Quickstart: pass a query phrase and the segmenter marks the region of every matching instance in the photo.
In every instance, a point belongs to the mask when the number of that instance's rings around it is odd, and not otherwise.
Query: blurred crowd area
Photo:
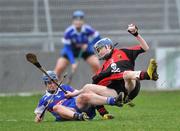
[[[149,52],[137,59],[137,69],[146,69],[149,58],[156,57],[160,63],[160,67],[163,78],[159,83],[150,83],[146,82],[142,84],[144,88],[149,88],[161,87],[159,88],[179,87],[179,83],[174,84],[174,81],[178,72],[175,74],[169,72],[174,72],[176,67],[178,71],[178,63],[179,59],[180,31],[180,0],[27,0],[0,0],[0,69],[2,72],[0,75],[0,84],[1,82],[0,92],[4,93],[13,92],[34,92],[42,90],[40,77],[41,73],[36,70],[27,63],[24,58],[25,53],[30,52],[36,52],[40,58],[41,62],[49,69],[53,69],[54,66],[59,55],[59,50],[62,46],[61,40],[65,28],[71,24],[72,16],[72,12],[79,9],[84,11],[86,15],[85,18],[86,22],[99,31],[102,37],[110,37],[115,42],[119,42],[119,46],[128,46],[137,43],[133,37],[129,35],[126,29],[128,24],[133,23],[139,26],[140,32],[148,42],[151,48]],[[82,70],[86,71],[81,75],[82,71],[78,71],[76,79],[74,81],[75,88],[80,88],[85,83],[90,82],[91,73],[87,68],[86,70],[87,65],[83,63],[80,64]],[[167,81],[169,75],[174,75]]]

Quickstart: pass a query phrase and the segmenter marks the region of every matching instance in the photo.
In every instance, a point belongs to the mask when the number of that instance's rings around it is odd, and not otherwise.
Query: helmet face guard
[[[58,78],[55,72],[53,71],[47,71],[47,73],[50,77],[49,79],[49,77],[44,74],[43,73],[42,79],[44,83],[46,86],[52,84],[53,83],[50,79],[50,78],[54,80],[58,82]],[[51,94],[53,94],[56,90],[58,88],[54,89],[50,89],[48,86],[47,91]]]
[[[94,51],[96,55],[97,55],[100,60],[102,60],[103,58],[103,60],[110,56],[112,52],[113,46],[113,41],[112,43],[111,39],[107,38],[104,38],[95,43],[94,47]],[[105,51],[105,52],[102,56],[100,52],[102,49],[105,50],[106,50],[108,51]],[[111,49],[109,50],[107,49]]]
[[[53,71],[47,71],[47,73],[51,78],[52,79],[58,81],[58,78],[55,72]],[[44,73],[42,79],[46,85],[49,83],[51,83],[51,81],[48,76],[47,77]]]

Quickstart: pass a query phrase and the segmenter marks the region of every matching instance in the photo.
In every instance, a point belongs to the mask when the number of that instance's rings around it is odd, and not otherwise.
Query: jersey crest
[[[112,73],[121,72],[120,68],[118,68],[116,63],[112,63],[111,66],[111,71]]]

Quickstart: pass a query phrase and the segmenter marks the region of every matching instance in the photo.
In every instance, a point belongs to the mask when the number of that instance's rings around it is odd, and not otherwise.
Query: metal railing
[[[177,11],[178,17],[179,29],[180,27],[180,0],[176,0]]]
[[[60,41],[60,38],[59,39],[59,41],[57,41],[57,37],[58,37],[62,37],[63,31],[57,32],[53,32],[52,19],[51,5],[48,3],[52,1],[46,0],[41,0],[41,4],[43,2],[45,16],[45,20],[47,31],[43,32],[40,30],[40,26],[41,24],[39,18],[40,17],[41,17],[39,13],[40,4],[40,0],[33,0],[33,9],[32,7],[33,13],[33,18],[32,31],[30,32],[9,33],[3,32],[5,33],[0,33],[0,39],[1,37],[0,44],[0,45],[4,45],[3,44],[4,39],[10,40],[14,40],[15,38],[20,39],[26,38],[28,37],[34,39],[32,38],[46,39],[45,43],[42,43],[42,49],[45,51],[54,51],[54,44],[58,42]],[[177,36],[176,34],[180,35],[180,1],[178,0],[174,1],[176,2],[177,14],[179,26],[177,29],[171,29],[170,24],[169,17],[170,13],[169,9],[171,0],[164,0],[164,3],[162,3],[164,7],[162,13],[163,11],[163,29],[155,30],[147,30],[141,31],[146,37],[150,39],[151,37],[152,36],[159,41],[163,41],[163,39],[167,39],[166,35],[167,37],[167,34],[169,38],[179,41],[179,37],[175,37]],[[120,36],[123,40],[127,39],[126,32],[124,31],[118,30],[120,31],[115,31],[111,30],[113,31],[108,31],[102,32],[101,30],[101,34],[105,35],[115,36],[120,35]]]

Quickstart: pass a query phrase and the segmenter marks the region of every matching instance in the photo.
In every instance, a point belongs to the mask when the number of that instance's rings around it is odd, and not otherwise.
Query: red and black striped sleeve
[[[132,46],[127,48],[122,48],[121,51],[122,49],[131,60],[135,60],[139,54],[143,53],[146,51],[139,45],[134,45],[136,46]]]

